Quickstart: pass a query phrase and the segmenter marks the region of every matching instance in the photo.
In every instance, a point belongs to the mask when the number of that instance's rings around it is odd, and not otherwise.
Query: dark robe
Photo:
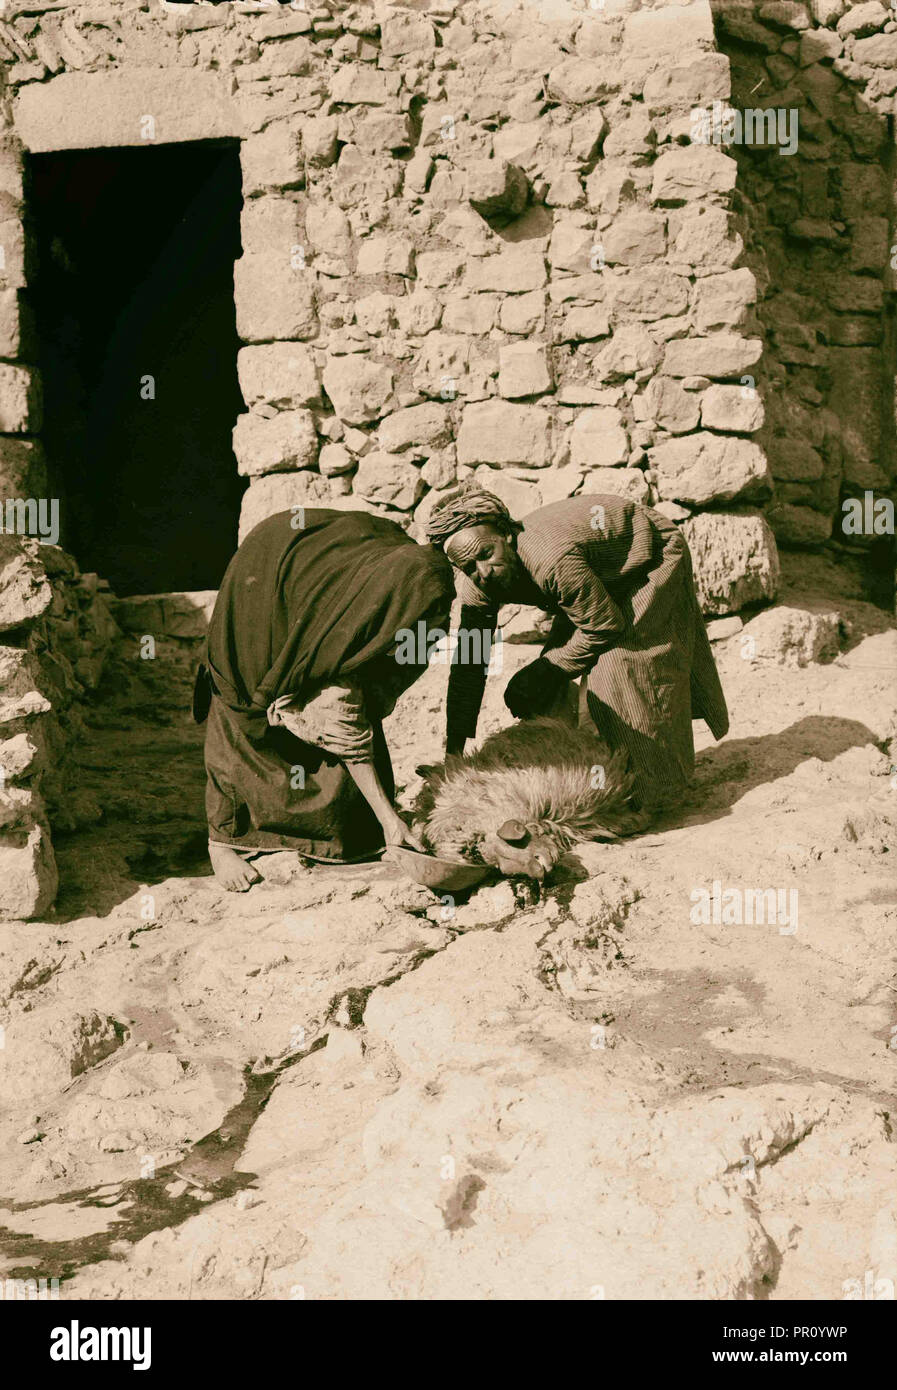
[[[451,567],[440,551],[414,543],[394,522],[364,513],[307,509],[300,529],[291,510],[266,519],[247,536],[225,572],[211,620],[205,661],[197,678],[193,713],[199,722],[208,717],[205,749],[209,840],[245,850],[295,849],[313,857],[341,861],[370,857],[384,847],[380,824],[340,758],[268,722],[267,707],[281,695],[307,700],[327,685],[349,678],[364,691],[374,735],[374,763],[387,795],[394,796],[392,770],[378,711],[426,670],[424,652],[420,664],[398,665],[393,658],[399,632],[423,621],[430,627],[447,628],[453,587]]]

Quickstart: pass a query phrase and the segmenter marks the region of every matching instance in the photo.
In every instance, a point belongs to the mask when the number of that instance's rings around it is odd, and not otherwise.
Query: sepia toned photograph
[[[158,1370],[199,1316],[225,1329],[267,1304],[277,1337],[307,1326],[304,1302],[618,1303],[650,1343],[649,1304],[693,1341],[694,1361],[852,1365],[853,1304],[893,1303],[897,1269],[897,615],[897,0],[0,0],[0,1301],[47,1322],[34,1346],[41,1364],[109,1361]],[[608,1333],[619,1312],[592,1308],[588,1328]],[[870,1308],[864,1338],[887,1324]]]

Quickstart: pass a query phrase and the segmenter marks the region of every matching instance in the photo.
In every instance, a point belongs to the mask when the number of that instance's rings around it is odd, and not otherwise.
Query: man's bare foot
[[[228,891],[237,892],[245,891],[255,883],[261,881],[261,875],[230,846],[209,842],[209,854],[215,876],[221,886]]]

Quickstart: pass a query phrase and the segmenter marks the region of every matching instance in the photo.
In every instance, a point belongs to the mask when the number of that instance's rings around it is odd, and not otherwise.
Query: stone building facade
[[[47,152],[208,141],[238,141],[243,183],[242,252],[234,267],[239,379],[246,406],[233,429],[234,466],[247,479],[239,535],[276,510],[319,505],[378,510],[418,535],[440,490],[473,473],[519,514],[574,493],[622,492],[680,521],[692,547],[704,613],[720,616],[775,597],[780,545],[820,545],[832,534],[845,495],[894,493],[892,270],[894,236],[893,117],[897,78],[897,19],[883,3],[840,0],[692,0],[687,5],[620,0],[416,0],[409,4],[161,3],[157,0],[4,0],[0,15],[0,499],[45,497],[54,477],[41,445],[40,345],[29,318],[28,292],[40,275],[29,220],[29,158]],[[40,560],[10,536],[9,579],[0,598],[11,681],[45,611],[18,611],[18,578]],[[788,151],[773,121],[763,142],[732,143],[725,124],[729,104],[797,114],[797,145]],[[15,763],[2,790],[18,853],[33,821],[7,804],[35,772]],[[29,731],[31,713],[10,705],[1,750]]]

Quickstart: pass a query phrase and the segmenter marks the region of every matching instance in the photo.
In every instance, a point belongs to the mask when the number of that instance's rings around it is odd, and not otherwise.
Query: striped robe
[[[642,806],[656,810],[670,803],[690,780],[694,769],[693,718],[704,718],[717,740],[728,731],[727,707],[695,593],[690,552],[678,528],[661,514],[619,496],[588,494],[547,505],[524,518],[516,547],[523,571],[507,602],[534,604],[555,617],[543,655],[571,678],[549,713],[576,723],[591,722],[610,748],[628,750]],[[450,674],[447,708],[448,739],[474,737],[486,679],[485,667],[456,660],[467,645],[459,642]],[[468,576],[455,572],[463,629],[496,630],[499,612]]]

